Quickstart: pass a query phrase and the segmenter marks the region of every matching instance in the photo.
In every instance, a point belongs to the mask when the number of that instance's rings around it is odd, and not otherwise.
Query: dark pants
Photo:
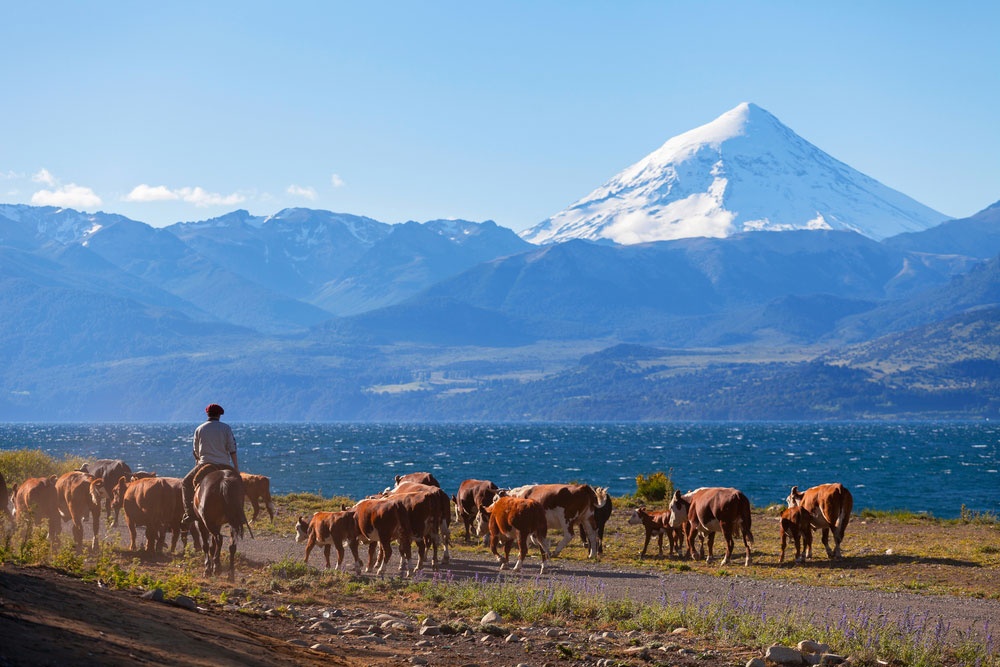
[[[197,464],[182,480],[182,496],[185,512],[192,516],[194,515],[194,510],[193,506],[195,485],[206,475],[217,470],[233,470],[232,466],[219,464],[207,463],[202,464]]]

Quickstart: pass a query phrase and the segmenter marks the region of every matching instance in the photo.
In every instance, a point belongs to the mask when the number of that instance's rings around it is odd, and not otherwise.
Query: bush
[[[0,471],[9,488],[14,483],[19,484],[29,478],[57,475],[77,469],[84,463],[84,459],[76,456],[67,456],[58,460],[40,450],[20,449],[0,452]]]
[[[640,474],[636,476],[637,497],[653,502],[662,501],[674,494],[674,486],[671,476],[672,471],[667,473],[656,472],[646,477]]]

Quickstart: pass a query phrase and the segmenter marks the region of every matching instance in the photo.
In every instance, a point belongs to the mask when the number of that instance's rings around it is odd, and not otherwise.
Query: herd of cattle
[[[305,562],[316,545],[323,546],[327,569],[331,567],[331,547],[337,550],[336,570],[344,566],[345,546],[350,549],[356,573],[362,569],[359,544],[369,544],[367,571],[383,574],[397,544],[400,574],[410,575],[413,544],[418,549],[414,572],[424,568],[429,551],[433,569],[450,560],[450,526],[453,516],[464,529],[465,542],[482,537],[504,570],[515,545],[519,548],[514,570],[520,569],[532,544],[540,550],[542,573],[549,558],[557,557],[578,531],[590,558],[598,559],[603,551],[604,529],[613,507],[606,488],[580,484],[536,484],[503,490],[491,481],[470,479],[462,482],[456,494],[449,497],[431,473],[413,473],[395,478],[395,485],[336,512],[316,512],[311,518],[298,517],[295,541],[305,542]],[[208,474],[196,484],[195,521],[182,526],[181,479],[133,471],[121,460],[100,460],[59,476],[27,479],[9,490],[0,475],[3,509],[9,520],[22,522],[28,539],[32,527],[47,519],[50,541],[59,537],[62,521],[71,521],[77,550],[83,549],[83,521],[92,520],[94,549],[98,547],[99,517],[102,506],[111,525],[116,526],[122,509],[130,536],[129,550],[136,550],[136,528],[145,527],[147,551],[164,550],[168,530],[171,534],[170,553],[190,534],[195,547],[205,552],[206,575],[220,571],[221,526],[230,525],[230,576],[232,580],[237,540],[264,507],[273,522],[274,510],[268,477],[220,470]],[[652,538],[656,536],[661,557],[664,537],[668,539],[668,555],[712,561],[716,533],[721,533],[726,545],[723,565],[730,561],[736,537],[742,537],[749,566],[754,543],[749,499],[738,489],[713,487],[674,494],[667,510],[634,509],[627,523],[644,527],[645,539],[639,558],[644,558]],[[781,544],[779,563],[784,561],[788,540],[794,542],[797,563],[812,557],[812,530],[819,529],[829,558],[838,558],[853,506],[852,494],[841,483],[819,485],[802,492],[793,486],[779,520]],[[253,517],[247,521],[243,502],[251,502]],[[551,548],[549,531],[561,539]]]

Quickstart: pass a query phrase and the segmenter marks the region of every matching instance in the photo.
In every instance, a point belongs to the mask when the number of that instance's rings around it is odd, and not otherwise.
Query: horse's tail
[[[238,473],[226,474],[222,481],[220,489],[223,501],[224,513],[227,522],[232,529],[235,536],[243,539],[244,533],[244,527],[249,525],[245,514],[244,505],[245,494],[242,480]]]

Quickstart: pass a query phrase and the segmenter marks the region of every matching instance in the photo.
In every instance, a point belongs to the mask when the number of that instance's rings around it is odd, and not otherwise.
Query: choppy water
[[[499,485],[577,481],[610,487],[613,496],[636,492],[635,477],[660,471],[670,473],[677,487],[732,486],[743,490],[755,506],[782,502],[793,483],[803,487],[836,480],[846,484],[855,496],[855,508],[924,510],[940,517],[957,517],[963,504],[973,510],[1000,513],[1000,425],[989,423],[864,423],[833,423],[488,424],[232,424],[239,445],[241,470],[270,476],[274,493],[298,491],[357,498],[390,486],[396,474],[430,470],[450,493],[466,478],[492,479]],[[161,475],[181,476],[192,467],[191,438],[196,423],[179,424],[0,424],[0,449],[37,448],[57,457],[69,454],[90,458],[122,458],[136,470],[155,470]]]

